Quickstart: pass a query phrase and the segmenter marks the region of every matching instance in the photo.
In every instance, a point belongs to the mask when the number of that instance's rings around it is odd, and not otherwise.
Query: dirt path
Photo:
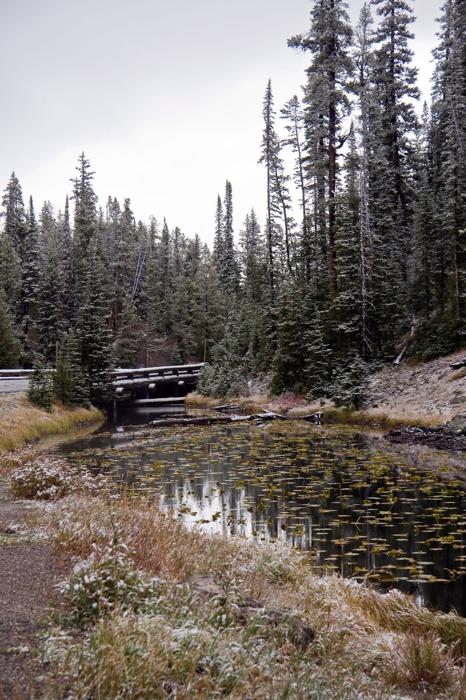
[[[24,503],[11,500],[5,482],[0,480],[0,700],[39,698],[40,694],[35,678],[40,672],[40,668],[34,658],[34,653],[39,642],[38,637],[41,627],[41,621],[53,598],[58,574],[49,544],[33,541],[28,531],[24,532],[21,528],[27,517],[30,506]]]

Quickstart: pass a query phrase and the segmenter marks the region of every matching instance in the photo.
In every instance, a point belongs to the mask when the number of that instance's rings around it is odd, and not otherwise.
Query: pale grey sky
[[[257,165],[262,128],[261,105],[267,81],[271,77],[277,109],[301,88],[308,58],[286,47],[289,35],[307,31],[310,0],[0,0],[0,80],[4,102],[0,114],[0,189],[4,188],[12,170],[16,170],[26,198],[32,193],[37,210],[44,199],[50,199],[56,208],[62,208],[79,152],[84,150],[96,172],[95,186],[103,206],[108,195],[130,198],[137,218],[166,217],[170,227],[178,225],[188,234],[198,233],[203,240],[211,241],[216,195],[223,192],[225,178],[232,180],[235,211],[235,227],[237,232],[247,211],[253,206],[262,220],[264,205],[264,180],[262,167]],[[428,93],[436,19],[442,0],[414,0],[417,16],[415,49],[421,89]],[[363,0],[349,0],[352,17],[357,18]]]

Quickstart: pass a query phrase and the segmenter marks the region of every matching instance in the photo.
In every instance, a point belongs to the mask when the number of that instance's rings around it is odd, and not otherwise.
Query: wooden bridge
[[[158,401],[165,401],[168,397],[172,398],[183,397],[196,387],[204,363],[194,364],[132,369],[117,369],[112,372],[112,381],[115,392],[115,397],[120,400],[131,399],[136,403],[154,403]]]

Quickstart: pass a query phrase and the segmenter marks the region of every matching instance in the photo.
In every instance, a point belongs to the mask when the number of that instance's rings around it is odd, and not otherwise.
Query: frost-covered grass
[[[33,442],[50,435],[66,433],[83,424],[96,423],[104,419],[102,412],[95,408],[83,408],[69,409],[59,405],[55,405],[50,412],[45,411],[33,406],[25,398],[19,400],[18,404],[6,404],[5,409],[1,411],[0,420],[0,454],[13,450],[27,443]]]
[[[37,453],[31,449],[16,453],[10,456],[9,463],[12,468],[9,477],[9,482],[12,493],[16,498],[46,500],[50,500],[60,498],[72,492],[78,492],[90,494],[100,492],[107,488],[107,480],[99,475],[95,476],[85,469],[78,469],[70,466],[65,460],[52,457],[50,455]]]
[[[44,647],[50,666],[46,697],[99,698],[261,698],[316,699],[392,698],[465,698],[466,686],[462,660],[466,647],[466,620],[452,613],[447,615],[420,608],[412,598],[396,591],[383,595],[369,586],[318,571],[310,555],[299,553],[281,544],[262,544],[190,531],[142,499],[125,497],[115,499],[107,494],[91,498],[79,493],[50,504],[44,513],[44,530],[55,544],[57,554],[74,562],[74,569],[62,588],[63,596],[57,624]],[[315,631],[315,639],[304,652],[294,642],[283,626],[271,625],[261,613],[242,621],[237,606],[248,597],[262,602],[267,607],[293,612]],[[209,578],[223,593],[205,596],[195,585],[200,576]]]

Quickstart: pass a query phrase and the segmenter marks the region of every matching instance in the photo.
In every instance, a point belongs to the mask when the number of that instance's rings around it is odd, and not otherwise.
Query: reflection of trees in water
[[[101,470],[108,470],[127,484],[147,490],[162,490],[162,508],[170,508],[189,526],[198,525],[211,532],[286,541],[301,549],[318,551],[317,562],[330,565],[344,575],[374,575],[375,585],[385,588],[394,586],[421,596],[426,602],[446,610],[453,606],[461,613],[465,612],[465,578],[461,575],[448,585],[415,581],[420,572],[442,579],[455,569],[459,551],[445,543],[439,551],[430,551],[425,542],[428,534],[442,536],[452,530],[448,519],[438,521],[435,509],[447,493],[452,513],[461,517],[464,511],[464,491],[450,493],[445,482],[418,468],[411,452],[405,462],[399,450],[394,457],[390,449],[363,436],[339,436],[334,439],[313,433],[308,439],[270,434],[265,430],[229,427],[182,433],[178,436],[156,433],[153,439],[134,440],[130,448],[94,451],[96,463],[108,464]],[[154,460],[163,466],[158,471],[151,468]],[[417,561],[418,575],[413,568]]]

